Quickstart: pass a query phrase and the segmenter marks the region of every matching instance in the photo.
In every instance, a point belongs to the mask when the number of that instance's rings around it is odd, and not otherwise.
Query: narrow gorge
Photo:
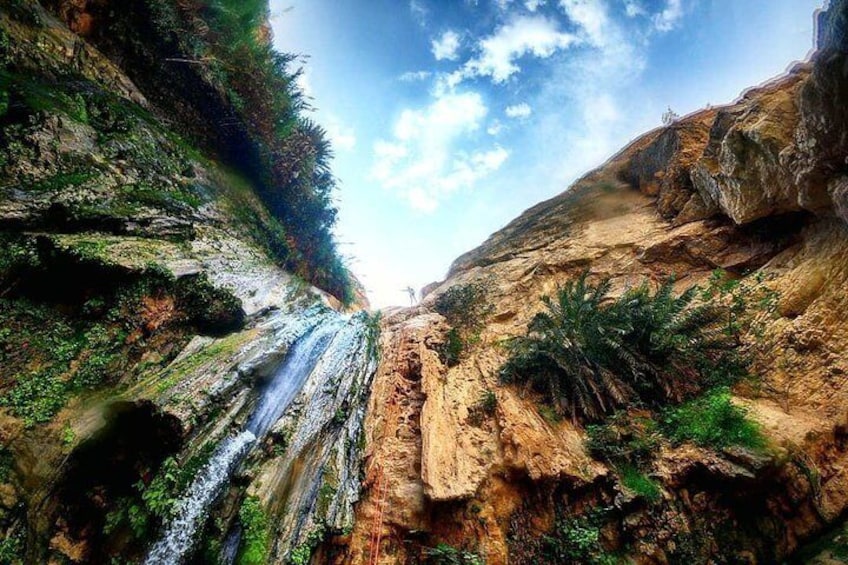
[[[362,285],[347,272],[330,233],[335,218],[325,136],[306,116],[292,60],[272,49],[266,2],[245,31],[239,3],[150,0],[0,0],[0,554],[0,563],[480,564],[565,563],[848,563],[848,155],[848,0],[833,0],[817,17],[816,51],[781,76],[745,92],[733,103],[694,111],[638,138],[556,197],[534,206],[453,263],[445,279],[427,286],[418,304],[371,311]],[[632,382],[607,399],[597,388],[583,396],[515,378],[507,369],[538,331],[540,316],[564,312],[568,288],[596,289],[595,310],[606,312],[623,304],[687,296],[679,312],[715,305],[734,354],[713,364],[713,382],[682,362],[668,369],[692,378],[673,391]],[[665,352],[695,347],[695,337],[681,344],[680,323]],[[532,375],[560,374],[537,363]]]

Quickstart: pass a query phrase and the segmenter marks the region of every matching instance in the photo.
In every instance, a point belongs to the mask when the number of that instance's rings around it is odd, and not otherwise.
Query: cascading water
[[[169,522],[161,538],[154,544],[145,561],[146,565],[179,564],[194,545],[198,529],[202,526],[214,501],[228,482],[229,478],[257,440],[262,438],[286,410],[316,366],[332,340],[345,323],[342,319],[338,318],[319,326],[293,345],[285,360],[261,394],[260,399],[245,428],[240,434],[225,439],[217,448],[207,464],[203,467],[176,507],[175,517]]]

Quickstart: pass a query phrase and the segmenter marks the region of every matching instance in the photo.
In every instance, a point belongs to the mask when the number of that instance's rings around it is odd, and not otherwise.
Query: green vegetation
[[[24,543],[23,536],[16,534],[12,534],[0,541],[0,565],[17,565],[23,562],[22,558],[24,547]]]
[[[634,414],[621,411],[615,414],[602,424],[586,426],[587,438],[586,447],[592,456],[609,464],[614,467],[630,467],[643,471],[649,469],[659,448],[661,438],[654,420],[647,414]]]
[[[380,332],[382,317],[382,312],[378,310],[370,315],[366,314],[365,325],[366,323],[366,331],[367,349],[369,357],[375,359],[379,359],[380,347],[379,341],[380,337]]]
[[[672,283],[669,279],[653,294],[647,283],[626,292],[617,299],[609,300],[610,280],[604,280],[595,285],[588,283],[588,273],[562,287],[555,300],[547,296],[543,300],[547,310],[536,315],[529,325],[527,334],[508,343],[511,356],[501,370],[501,380],[508,383],[521,383],[537,392],[563,416],[569,416],[574,420],[599,420],[618,407],[642,403],[649,406],[682,399],[723,375],[728,380],[739,378],[744,372],[744,364],[736,351],[737,335],[723,331],[724,311],[720,303],[692,304],[699,290],[696,286],[675,297]]]
[[[201,468],[208,460],[214,449],[214,443],[207,443],[197,453],[181,465],[172,457],[165,459],[152,479],[148,483],[141,479],[133,485],[134,494],[117,501],[106,516],[104,531],[107,535],[122,531],[128,532],[137,540],[143,541],[148,540],[164,521],[171,517],[180,496],[190,484]]]
[[[317,286],[327,290],[347,304],[353,299],[352,285],[331,233],[337,214],[332,198],[336,182],[330,170],[332,153],[326,132],[307,117],[308,102],[298,86],[299,68],[294,68],[299,58],[295,55],[276,52],[264,28],[268,15],[268,0],[205,0],[190,6],[178,7],[162,0],[145,0],[151,20],[163,40],[183,51],[186,59],[198,62],[194,67],[202,79],[223,92],[249,138],[249,147],[239,147],[237,167],[249,178],[272,215],[280,221],[281,226],[272,226],[271,232],[284,227],[286,245],[274,246],[282,254],[277,257],[282,263]],[[265,236],[281,241],[265,229]]]
[[[434,547],[425,549],[426,563],[429,565],[484,565],[485,561],[477,554],[469,551],[459,549],[446,543],[439,543]]]
[[[622,485],[637,495],[642,497],[650,502],[654,502],[660,499],[661,493],[659,484],[644,473],[633,467],[625,466],[617,469],[620,479]]]
[[[304,542],[300,544],[292,550],[289,556],[289,563],[292,565],[309,565],[313,552],[324,539],[326,531],[322,528],[318,528],[309,532]]]
[[[67,252],[42,244],[40,248],[30,238],[6,236],[0,259],[0,285],[5,291],[0,300],[0,367],[0,406],[5,406],[28,427],[48,422],[67,402],[70,397],[114,382],[129,369],[145,346],[144,339],[156,330],[148,324],[159,300],[177,306],[174,311],[167,310],[170,324],[190,325],[197,331],[214,334],[239,328],[245,316],[238,300],[229,292],[215,288],[203,277],[186,277],[176,280],[166,271],[152,266],[134,277],[117,278],[109,288],[96,290],[64,288],[68,293],[64,303],[43,302],[40,297],[23,294],[49,285],[54,269],[79,268],[79,280],[92,281],[119,276],[98,258],[99,246],[93,243]]]
[[[96,324],[88,327],[69,317],[59,314],[52,308],[22,299],[16,300],[0,299],[0,316],[9,331],[0,334],[0,357],[6,364],[6,370],[17,371],[12,377],[14,386],[0,395],[0,406],[8,406],[15,416],[22,418],[27,427],[47,422],[64,406],[71,394],[94,388],[108,379],[110,368],[117,367],[122,361],[121,353],[127,334],[121,327]],[[69,371],[73,376],[67,379]]]
[[[484,281],[480,281],[465,284],[455,285],[451,287],[437,298],[434,304],[434,308],[439,314],[443,315],[452,327],[447,333],[441,351],[444,362],[449,366],[456,365],[468,347],[479,340],[480,333],[485,326],[487,318],[491,313],[492,307],[488,302],[489,284]]]
[[[242,542],[237,561],[238,565],[261,565],[266,563],[270,545],[270,526],[268,518],[264,511],[258,498],[253,496],[248,496],[243,502],[239,512],[239,519],[243,529]]]
[[[0,445],[0,483],[6,483],[11,480],[14,462],[14,457],[6,445]]]
[[[661,431],[675,443],[690,441],[705,447],[720,448],[738,446],[759,451],[765,447],[765,438],[757,425],[746,417],[746,411],[732,403],[730,391],[725,388],[718,388],[701,397],[668,409],[662,414]]]
[[[470,407],[469,412],[469,423],[476,426],[480,426],[486,418],[491,417],[495,414],[497,407],[497,398],[494,392],[490,390],[486,390],[475,404]]]
[[[600,527],[595,519],[586,516],[577,518],[562,518],[558,520],[552,534],[543,538],[543,551],[546,562],[553,563],[576,563],[588,565],[611,565],[617,563],[617,559],[609,554],[602,545],[600,539]]]

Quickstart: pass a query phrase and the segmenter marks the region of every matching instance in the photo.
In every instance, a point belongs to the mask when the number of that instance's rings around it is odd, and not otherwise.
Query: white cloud
[[[314,99],[314,92],[310,78],[310,74],[308,70],[305,70],[299,74],[296,79],[296,84],[299,89],[307,99]]]
[[[521,69],[516,62],[521,57],[531,54],[539,58],[548,58],[558,50],[567,48],[576,41],[576,37],[560,30],[556,21],[542,16],[524,16],[516,18],[500,28],[492,35],[481,40],[478,44],[479,54],[476,58],[469,60],[461,70],[454,74],[454,82],[472,76],[489,76],[496,83],[502,83]]]
[[[374,146],[375,161],[370,176],[385,188],[396,192],[408,200],[411,206],[425,212],[433,211],[444,198],[459,190],[472,188],[477,182],[500,168],[510,155],[502,146],[466,151],[461,149],[462,142],[481,128],[488,112],[481,96],[475,92],[456,93],[452,92],[437,96],[431,104],[424,108],[404,110],[394,124],[392,140],[378,140]]]
[[[532,12],[537,10],[543,3],[544,5],[545,0],[525,0],[524,4],[527,9]]]
[[[624,0],[625,6],[625,12],[627,16],[632,18],[635,17],[645,15],[645,9],[638,0]]]
[[[426,80],[432,76],[432,73],[429,71],[420,70],[422,71],[411,71],[404,73],[398,77],[400,81],[405,82],[415,82],[422,81]]]
[[[511,105],[505,108],[505,115],[510,118],[517,118],[521,119],[529,117],[532,113],[532,109],[529,104],[525,103],[520,103],[515,105]]]
[[[609,25],[609,20],[606,11],[606,4],[599,0],[560,0],[560,5],[568,18],[580,28],[590,44],[598,47],[602,47],[608,44],[609,38],[605,32]]]
[[[653,16],[654,27],[661,32],[667,32],[674,28],[683,15],[683,11],[682,0],[667,0],[666,7],[659,13]]]
[[[413,16],[419,25],[423,27],[427,26],[427,20],[429,15],[429,11],[423,3],[419,0],[410,0],[409,4],[409,8]]]
[[[489,135],[494,137],[499,135],[504,129],[504,125],[497,119],[494,119],[488,126],[486,131]]]
[[[460,45],[460,36],[452,30],[447,30],[438,38],[431,41],[431,49],[436,60],[456,60],[458,57],[458,52]]]
[[[353,128],[346,126],[336,117],[331,115],[326,121],[325,129],[334,149],[341,151],[350,151],[354,149],[357,140]]]

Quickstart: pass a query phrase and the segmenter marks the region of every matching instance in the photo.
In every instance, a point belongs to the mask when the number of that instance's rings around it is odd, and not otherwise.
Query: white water
[[[261,439],[283,414],[319,361],[343,322],[338,320],[320,326],[294,344],[282,364],[261,394],[260,399],[244,430],[237,436],[228,438],[220,444],[209,461],[201,470],[181,500],[177,503],[175,515],[168,524],[161,538],[154,544],[145,561],[149,565],[175,565],[180,563],[193,547],[199,529],[204,524],[210,508],[239,464],[244,458],[257,439]]]

